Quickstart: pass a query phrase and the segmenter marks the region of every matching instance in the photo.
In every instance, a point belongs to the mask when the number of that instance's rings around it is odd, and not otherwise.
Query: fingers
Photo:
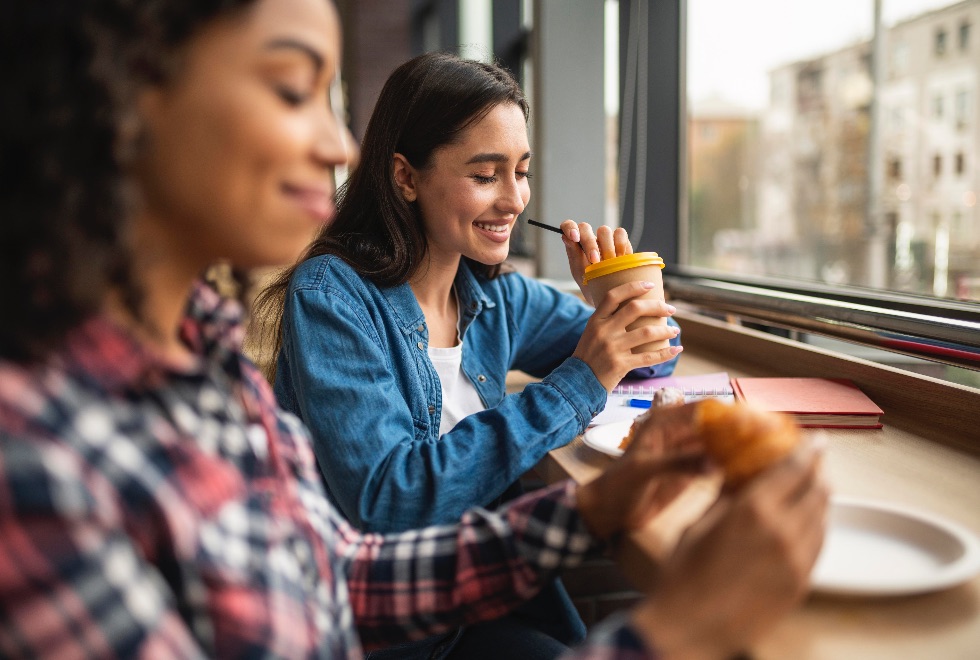
[[[735,497],[756,512],[759,520],[765,520],[769,530],[783,539],[785,560],[796,579],[798,595],[802,595],[806,587],[806,579],[818,557],[825,533],[829,491],[823,480],[821,470],[822,449],[807,439],[793,455],[760,475]]]
[[[590,225],[584,222],[579,224],[578,228],[580,236],[580,243],[584,252],[588,257],[590,263],[598,263],[602,258],[598,243],[597,238]]]
[[[633,439],[625,454],[643,453],[656,461],[663,461],[676,458],[682,461],[691,458],[704,455],[703,446],[694,432],[692,405],[685,405],[668,408],[651,408],[635,430]]]
[[[579,243],[580,239],[580,235],[578,225],[573,220],[567,219],[561,223],[559,227],[566,238],[573,243]]]
[[[562,222],[560,226],[568,248],[569,244],[579,244],[586,257],[588,263],[596,263],[602,260],[633,253],[633,249],[628,237],[628,232],[621,227],[614,230],[610,227],[603,225],[594,230],[590,224],[585,222],[578,223],[569,219]]]
[[[808,439],[804,439],[800,446],[791,455],[760,475],[746,487],[764,490],[767,501],[787,506],[793,506],[817,486],[820,479],[820,471],[823,448]]]
[[[598,307],[597,311],[603,310],[603,316],[611,316],[618,311],[622,312],[622,318],[632,317],[629,322],[643,316],[671,316],[677,309],[661,300],[656,283],[645,281],[637,281],[628,283],[612,288]]]
[[[829,489],[822,475],[822,464],[824,440],[823,436],[805,439],[803,445],[788,461],[797,465],[804,474],[795,490],[787,493],[784,503],[797,512],[796,517],[787,523],[787,532],[800,541],[800,560],[802,564],[800,570],[808,574],[819,553],[826,530],[826,516],[829,503]]]
[[[604,225],[596,228],[596,239],[601,258],[603,260],[612,258],[617,256],[616,248],[614,240],[614,231],[609,227]]]
[[[613,232],[613,239],[616,256],[631,254],[633,253],[633,248],[629,240],[627,231],[624,228],[620,227]]]

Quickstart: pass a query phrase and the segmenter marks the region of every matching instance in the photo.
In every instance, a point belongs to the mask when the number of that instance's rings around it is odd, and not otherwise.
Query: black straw
[[[528,219],[528,223],[535,226],[557,233],[564,234],[560,228],[545,224],[532,219]]]
[[[559,234],[564,235],[563,231],[557,227],[542,223],[532,219],[528,219],[528,223],[535,226],[554,232]],[[579,246],[585,253],[585,247],[579,242]]]

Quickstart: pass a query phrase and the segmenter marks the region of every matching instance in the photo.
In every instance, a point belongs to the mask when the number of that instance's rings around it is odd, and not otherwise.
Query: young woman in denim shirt
[[[528,201],[531,156],[526,129],[529,108],[521,90],[508,73],[496,67],[443,54],[427,54],[401,65],[386,82],[364,137],[360,164],[339,194],[337,219],[322,231],[301,261],[266,291],[259,305],[282,311],[274,389],[282,406],[300,416],[313,432],[315,451],[331,497],[354,524],[366,530],[388,532],[453,521],[469,506],[493,506],[518,492],[517,480],[551,450],[571,441],[605,405],[607,394],[630,370],[658,364],[660,374],[670,373],[679,350],[676,325],[626,333],[625,327],[642,315],[670,316],[672,307],[636,298],[648,290],[641,282],[618,287],[596,308],[520,274],[502,271],[512,229]],[[564,590],[556,586],[529,620],[499,623],[490,633],[497,654],[512,637],[515,657],[553,657],[585,631]],[[603,258],[632,252],[625,231],[568,222],[561,223],[572,274],[581,287],[584,267]],[[507,396],[504,378],[513,368],[543,379]],[[672,339],[670,348],[634,356],[630,348],[653,339]],[[400,648],[392,657],[417,657]]]

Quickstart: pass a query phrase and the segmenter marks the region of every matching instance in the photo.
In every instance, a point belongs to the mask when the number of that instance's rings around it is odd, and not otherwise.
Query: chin
[[[509,256],[509,242],[501,249],[490,251],[485,251],[480,254],[471,256],[473,260],[486,265],[496,265],[504,262]]]
[[[488,266],[492,266],[501,264],[507,260],[509,253],[502,256],[496,257],[497,256],[484,255],[480,257],[469,257],[475,262]]]

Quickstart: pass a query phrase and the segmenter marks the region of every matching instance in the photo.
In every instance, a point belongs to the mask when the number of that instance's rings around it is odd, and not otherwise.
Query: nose
[[[350,162],[350,152],[352,148],[356,148],[354,139],[345,125],[329,105],[324,111],[319,113],[312,148],[312,156],[322,167],[338,167],[346,165]]]
[[[518,179],[516,176],[504,178],[498,199],[498,209],[502,212],[515,215],[519,215],[524,209],[527,203],[529,196],[529,190],[526,198],[524,193],[527,188],[526,179]]]

